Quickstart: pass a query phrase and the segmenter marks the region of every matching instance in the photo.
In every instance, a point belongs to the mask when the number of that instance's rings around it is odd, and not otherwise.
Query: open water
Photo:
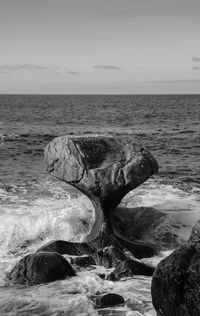
[[[45,172],[43,161],[43,149],[55,136],[78,134],[82,135],[91,133],[121,135],[129,135],[152,152],[160,167],[159,173],[135,190],[129,193],[122,203],[129,207],[152,207],[157,210],[170,213],[174,221],[184,224],[179,229],[180,240],[187,239],[192,226],[200,217],[200,161],[200,95],[179,95],[123,96],[113,95],[109,96],[37,95],[0,95],[0,315],[44,315],[119,315],[128,316],[141,315],[156,316],[152,306],[150,290],[151,278],[141,276],[125,279],[119,282],[103,281],[97,275],[95,270],[109,272],[102,268],[79,270],[77,276],[70,279],[32,287],[11,285],[6,282],[5,275],[21,257],[34,251],[48,241],[58,239],[83,241],[93,223],[91,214],[87,213],[87,204],[84,198],[72,193],[64,184],[49,177]],[[112,292],[122,294],[126,301],[125,305],[110,309],[97,310],[89,297],[98,292],[105,293]],[[165,251],[156,257],[147,260],[154,265],[169,252]],[[83,223],[83,219],[88,221],[87,230]]]

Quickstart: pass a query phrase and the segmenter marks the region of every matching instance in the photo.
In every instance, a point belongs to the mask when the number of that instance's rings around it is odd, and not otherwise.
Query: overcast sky
[[[200,0],[0,0],[0,93],[64,93],[68,94],[85,93],[181,93],[200,93]]]

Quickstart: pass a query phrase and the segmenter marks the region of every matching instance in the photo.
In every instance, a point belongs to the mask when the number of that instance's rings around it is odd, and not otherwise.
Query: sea
[[[87,204],[82,196],[73,193],[66,184],[53,178],[46,173],[43,153],[45,146],[55,137],[65,135],[90,135],[95,134],[128,136],[149,150],[157,160],[159,165],[159,172],[139,187],[131,192],[123,199],[122,204],[132,208],[142,207],[147,209],[151,208],[170,214],[174,221],[171,230],[178,229],[174,222],[185,223],[179,227],[180,240],[187,240],[193,225],[200,217],[200,95],[0,95],[0,316],[15,315],[25,316],[40,315],[45,316],[52,315],[56,316],[67,315],[72,316],[81,315],[156,316],[151,299],[151,278],[140,275],[122,279],[116,282],[101,279],[97,274],[111,272],[103,267],[77,268],[77,276],[65,280],[33,286],[9,284],[6,278],[7,274],[22,257],[37,250],[41,246],[47,242],[58,239],[83,242],[93,224],[93,216],[88,213]],[[112,293],[121,294],[125,300],[125,305],[98,309],[91,298],[98,293]],[[173,249],[165,249],[155,256],[145,260],[154,266]],[[87,220],[89,226],[85,227],[83,219]]]

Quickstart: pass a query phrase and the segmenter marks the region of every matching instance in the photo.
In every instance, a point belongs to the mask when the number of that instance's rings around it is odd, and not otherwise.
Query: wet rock
[[[107,279],[109,280],[116,281],[120,280],[121,278],[134,276],[135,275],[139,275],[152,276],[155,270],[155,268],[149,265],[143,263],[136,259],[134,260],[132,259],[131,261],[130,259],[120,263],[114,271],[109,275]]]
[[[37,253],[28,255],[23,258],[16,264],[8,275],[8,279],[14,283],[26,284],[33,285],[42,283],[46,283],[58,280],[64,279],[69,276],[75,276],[76,274],[72,267],[64,257],[59,254],[54,252],[50,253],[41,252]]]
[[[109,307],[114,306],[125,303],[124,298],[120,295],[112,293],[108,293],[110,294],[101,295],[96,297],[96,307],[101,308]]]
[[[180,244],[188,239],[194,222],[198,220],[199,216],[198,212],[194,212],[191,214],[187,215],[185,211],[172,211],[171,209],[163,211],[161,211],[151,207],[145,207],[129,208],[121,206],[118,206],[112,214],[112,221],[117,231],[127,239],[129,239],[135,242],[144,243],[148,243],[152,245],[156,245],[160,249],[173,249],[177,248]],[[126,204],[126,196],[124,202]]]
[[[137,187],[146,180],[154,173],[158,170],[157,162],[149,152],[135,143],[132,139],[108,136],[90,136],[86,137],[70,136],[65,136],[56,138],[48,144],[45,150],[45,160],[48,172],[59,179],[71,184],[90,197],[97,197],[101,204],[105,212],[111,208],[115,208],[120,202],[123,197],[131,190]]]
[[[147,242],[134,241],[130,240],[122,235],[119,235],[116,230],[112,230],[114,231],[115,238],[117,242],[113,242],[113,244],[115,247],[119,247],[120,244],[120,249],[126,249],[130,251],[131,251],[134,256],[135,257],[139,259],[143,258],[152,257],[152,256],[157,254],[158,253],[158,249],[157,245],[153,245]]]
[[[189,316],[200,315],[200,238],[200,222],[198,222],[193,229],[189,240],[180,246],[170,255],[161,261],[158,265],[152,279],[152,284],[151,288],[153,305],[159,315],[166,316],[172,315],[179,316]]]
[[[94,253],[96,248],[95,248],[89,243],[79,243],[71,242],[60,240],[54,240],[56,241],[51,241],[38,249],[37,252],[56,252],[60,254],[65,254],[77,256],[86,255],[90,255]]]
[[[105,267],[106,268],[112,268],[118,266],[119,264],[120,263],[126,259],[126,256],[123,251],[112,246],[108,247],[106,247],[98,252],[96,261],[98,262],[98,265],[101,265]]]
[[[87,267],[91,265],[96,265],[96,262],[92,256],[85,256],[81,257],[71,258],[71,263],[74,264],[75,264],[81,267]]]

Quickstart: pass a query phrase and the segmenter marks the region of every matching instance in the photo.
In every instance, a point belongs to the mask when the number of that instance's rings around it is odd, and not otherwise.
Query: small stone
[[[124,299],[121,295],[112,293],[111,293],[100,296],[97,296],[96,299],[96,306],[99,308],[115,306],[120,304],[124,304],[125,303]]]

